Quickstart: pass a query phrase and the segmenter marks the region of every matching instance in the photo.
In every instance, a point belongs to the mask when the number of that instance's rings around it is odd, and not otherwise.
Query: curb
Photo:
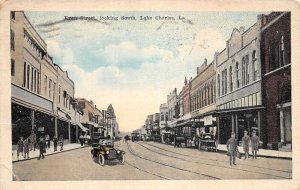
[[[84,148],[88,147],[90,146],[82,146],[81,148],[81,146],[76,148],[60,151],[54,152],[50,154],[46,154],[45,157],[48,156],[50,156],[56,154],[67,152],[73,150]],[[39,158],[38,157],[38,156],[34,157],[31,157],[27,159],[25,159],[13,161],[11,162],[14,163],[21,162],[30,160],[35,159]]]
[[[281,157],[277,156],[263,155],[257,155],[257,157],[271,158],[280,159],[288,160],[292,160],[292,157]],[[216,153],[226,154],[228,152],[225,150],[217,149],[217,152]],[[198,150],[198,149],[190,147],[188,147],[186,148],[193,149]],[[241,153],[241,155],[244,155],[244,153]],[[163,144],[165,143],[161,143],[159,144]],[[165,145],[167,145],[166,143]],[[250,158],[250,155],[249,156]]]
[[[276,156],[264,155],[257,155],[257,157],[271,158],[280,159],[288,160],[292,160],[292,158],[290,157],[280,157]],[[218,149],[217,153],[219,153],[226,154],[227,152],[228,151]],[[242,155],[244,155],[244,153],[239,153]],[[250,154],[249,157],[251,157]]]

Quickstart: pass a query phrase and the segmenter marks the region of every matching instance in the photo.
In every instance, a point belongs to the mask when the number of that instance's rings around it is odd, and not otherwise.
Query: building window
[[[15,11],[11,11],[11,19],[15,20]]]
[[[168,118],[168,114],[167,112],[165,116],[166,120],[166,121],[170,120]]]
[[[33,91],[34,79],[34,69],[32,66],[31,71],[31,89],[30,87],[31,91]]]
[[[220,75],[218,73],[218,77],[217,79],[218,81],[217,80],[218,86],[218,96],[220,96]]]
[[[57,83],[53,82],[53,101],[55,101],[56,91],[56,84]]]
[[[27,85],[27,89],[29,89],[29,83],[30,79],[29,81],[30,77],[30,67],[27,63],[27,79],[26,77]]]
[[[40,74],[41,73],[37,72],[37,93],[40,94]]]
[[[284,40],[284,36],[282,35],[280,39],[279,52],[279,66],[281,67],[285,65],[285,49]]]
[[[161,113],[161,121],[164,121],[164,115],[165,114]]]
[[[236,62],[236,84],[238,89],[240,86],[239,73],[239,64],[240,63]]]
[[[49,98],[53,97],[52,96],[52,81],[53,80],[49,79]]]
[[[59,100],[59,104],[61,101],[61,86],[59,86],[59,94],[58,98]]]
[[[15,34],[13,30],[10,30],[10,38],[11,42],[10,40],[11,44],[10,42],[11,47],[11,51],[12,49],[14,52],[15,48]]]
[[[225,86],[224,89],[225,87],[224,91],[225,89],[225,94],[227,94],[227,69],[225,69],[224,72],[224,79]]]
[[[47,77],[48,76],[44,75],[44,93],[46,97],[47,95]]]
[[[15,60],[13,59],[11,59],[11,76],[14,76],[15,74]]]
[[[256,51],[254,50],[252,54],[252,69],[253,77],[253,81],[256,81],[257,79],[257,71],[258,73],[257,68],[258,70],[257,66],[258,68],[257,64]]]
[[[245,66],[245,57],[243,57],[242,60],[242,86],[246,85],[245,84],[246,79]]]
[[[34,89],[33,89],[35,93],[37,89],[36,84],[37,86],[37,72],[38,71],[34,70]]]
[[[232,66],[230,66],[229,71],[229,87],[230,93],[233,89],[233,85],[232,74]]]
[[[245,85],[249,84],[249,75],[250,77],[249,72],[249,55],[246,55],[245,58],[245,77],[246,81],[245,79]]]
[[[24,62],[24,66],[23,70],[24,68],[23,73],[23,87],[26,87],[26,71],[27,69],[26,62]]]

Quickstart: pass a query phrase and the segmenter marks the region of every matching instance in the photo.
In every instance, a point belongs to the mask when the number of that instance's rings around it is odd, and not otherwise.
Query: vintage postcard
[[[1,84],[6,89],[1,92],[1,154],[0,189],[35,189],[47,185],[63,189],[67,183],[75,188],[98,187],[128,188],[134,186],[147,189],[167,187],[179,188],[178,184],[189,184],[190,188],[204,187],[218,189],[234,187],[264,189],[300,189],[296,157],[299,141],[297,137],[297,97],[295,98],[298,80],[294,75],[299,57],[299,2],[295,1],[254,1],[250,2],[242,1],[231,2],[225,1],[208,2],[204,1],[174,2],[154,2],[120,1],[114,3],[103,1],[80,2],[76,1],[51,2],[33,1],[5,1],[1,6],[2,41],[1,50]],[[248,10],[243,6],[249,3]],[[244,180],[240,184],[236,180]]]

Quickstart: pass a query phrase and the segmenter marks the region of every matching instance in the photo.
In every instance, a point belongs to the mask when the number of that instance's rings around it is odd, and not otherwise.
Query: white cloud
[[[61,55],[61,49],[59,44],[58,41],[57,41],[53,39],[49,39],[46,41],[47,47],[47,49],[50,54],[54,57],[60,57]]]
[[[162,49],[154,45],[140,49],[137,46],[134,42],[129,41],[125,41],[117,44],[110,44],[96,51],[97,56],[105,59],[107,63],[114,65],[121,65],[136,64],[140,65],[140,63],[151,61],[149,62],[156,62],[160,60],[164,60],[165,61],[169,60],[173,57],[173,53],[170,51]]]

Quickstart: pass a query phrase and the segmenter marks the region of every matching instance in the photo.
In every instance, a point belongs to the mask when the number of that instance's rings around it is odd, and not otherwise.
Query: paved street
[[[247,160],[241,159],[237,159],[237,166],[229,166],[228,162],[228,158],[225,154],[209,152],[198,151],[194,149],[182,148],[174,148],[173,146],[152,142],[129,142],[128,144],[121,142],[117,142],[114,146],[126,151],[126,161],[124,165],[115,162],[109,163],[103,167],[96,162],[92,160],[89,147],[84,148],[47,156],[44,160],[38,160],[34,159],[20,162],[13,163],[13,169],[15,176],[15,180],[92,180],[96,180],[145,179],[171,179],[175,180],[186,179],[196,180],[197,179],[290,179],[292,176],[292,161],[290,160],[267,158],[260,157],[256,160],[251,159]]]

